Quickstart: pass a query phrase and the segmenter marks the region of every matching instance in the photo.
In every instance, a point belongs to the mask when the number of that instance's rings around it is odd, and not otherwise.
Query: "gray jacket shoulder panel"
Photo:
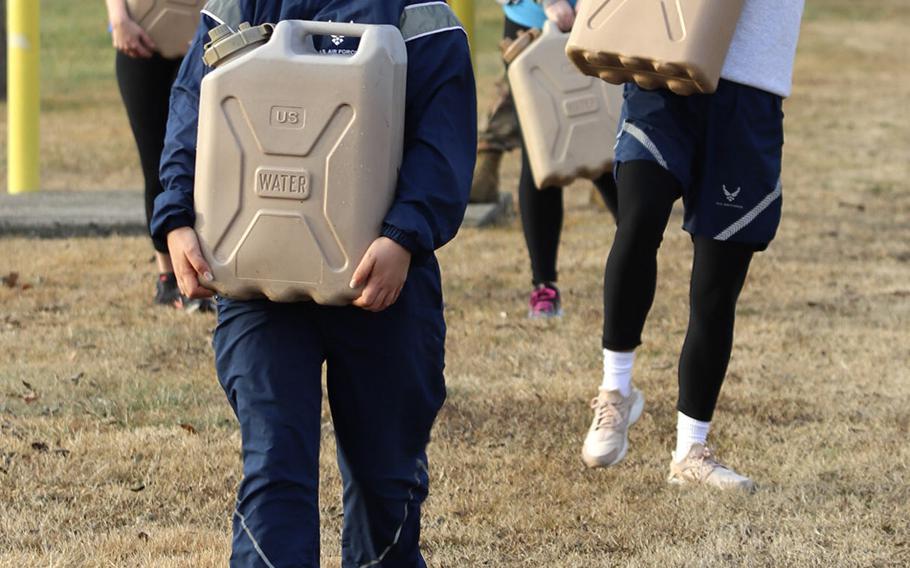
[[[239,0],[209,0],[203,8],[202,13],[209,16],[220,24],[227,24],[235,31],[242,22],[243,15]]]
[[[405,42],[436,33],[459,29],[463,29],[461,23],[446,2],[440,1],[429,1],[406,6],[402,14],[399,27]]]

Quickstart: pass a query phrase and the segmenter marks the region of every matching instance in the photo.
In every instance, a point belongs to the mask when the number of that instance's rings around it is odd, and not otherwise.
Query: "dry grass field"
[[[675,366],[686,323],[690,245],[675,215],[661,253],[659,291],[636,367],[636,382],[648,398],[643,418],[632,430],[629,457],[614,470],[588,471],[579,460],[580,443],[590,419],[587,404],[599,385],[600,284],[613,229],[610,217],[589,207],[584,183],[567,193],[567,216],[560,262],[566,316],[558,322],[531,322],[523,318],[530,274],[520,231],[515,220],[490,231],[467,230],[440,253],[447,298],[449,395],[430,449],[432,487],[423,522],[427,559],[433,567],[782,566],[910,566],[910,139],[910,79],[906,76],[910,6],[905,0],[809,0],[798,60],[794,96],[786,103],[785,219],[777,242],[756,260],[741,302],[733,360],[715,423],[714,441],[724,459],[757,479],[761,489],[751,496],[676,489],[663,482],[674,437]],[[0,286],[0,567],[204,567],[225,565],[229,547],[229,515],[240,473],[239,434],[214,375],[210,342],[213,320],[150,307],[154,266],[144,238],[45,240],[0,238],[0,273],[19,272],[18,283]],[[52,89],[45,128],[47,186],[68,188],[138,186],[132,169],[101,155],[114,147],[124,157],[132,149],[114,92],[85,99]],[[330,419],[324,414],[322,498],[324,567],[338,566],[340,498]],[[495,44],[497,7],[490,1],[482,10],[482,46]],[[481,91],[488,94],[497,63],[492,51],[480,55]],[[516,182],[517,159],[507,162],[506,186]],[[50,7],[71,3],[45,0]]]

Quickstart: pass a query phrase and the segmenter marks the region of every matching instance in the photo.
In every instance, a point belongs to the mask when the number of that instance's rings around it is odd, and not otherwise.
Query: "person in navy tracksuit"
[[[291,304],[220,299],[214,344],[218,376],[241,426],[244,473],[234,515],[232,567],[319,566],[318,456],[321,426],[321,368],[327,364],[327,385],[344,487],[343,566],[425,567],[419,549],[420,509],[428,491],[427,447],[431,427],[446,395],[443,374],[445,328],[439,268],[433,251],[452,239],[462,220],[469,194],[476,147],[476,105],[474,81],[466,35],[445,2],[402,0],[212,0],[203,12],[202,22],[175,84],[160,177],[167,190],[156,200],[153,234],[167,238],[182,291],[193,298],[209,294],[198,282],[211,277],[194,233],[193,184],[200,81],[208,71],[201,58],[208,31],[223,22],[235,27],[245,20],[255,25],[289,19],[399,25],[405,38],[409,56],[404,152],[395,199],[378,237],[357,269],[353,285],[364,285],[364,291],[351,307],[323,307],[310,302]],[[357,38],[316,38],[318,49],[340,54],[356,50]]]

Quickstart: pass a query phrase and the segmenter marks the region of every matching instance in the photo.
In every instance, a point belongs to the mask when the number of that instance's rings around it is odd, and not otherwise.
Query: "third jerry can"
[[[567,48],[567,54],[583,72],[612,83],[634,82],[646,89],[666,88],[681,95],[715,92],[726,56],[742,11],[744,0],[584,0],[581,5]]]
[[[395,192],[402,157],[407,58],[403,37],[395,26],[293,21],[255,27],[244,24],[236,34],[223,26],[212,31],[212,42],[207,46],[205,61],[215,68],[201,83],[195,190],[196,230],[215,279],[212,287],[223,296],[240,299],[266,297],[274,301],[312,301],[332,305],[347,304],[360,294],[348,287],[354,271],[370,244],[378,237]],[[325,54],[315,50],[313,36],[360,37],[359,49],[352,55]]]
[[[127,0],[127,6],[130,16],[141,28],[145,30],[156,44],[161,55],[166,58],[171,59],[182,57],[187,51],[190,43],[200,22],[200,13],[207,0]]]
[[[509,66],[508,75],[535,183],[539,189],[555,185],[564,186],[579,177],[595,179],[612,167],[614,141],[622,105],[622,88],[584,75],[566,57],[565,48],[568,35],[547,22],[542,34],[514,59]]]

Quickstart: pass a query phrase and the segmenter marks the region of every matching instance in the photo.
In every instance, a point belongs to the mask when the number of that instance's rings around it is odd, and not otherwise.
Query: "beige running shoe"
[[[605,467],[615,465],[625,457],[628,447],[628,428],[640,418],[644,404],[643,393],[634,387],[629,397],[623,397],[619,390],[608,391],[600,390],[598,397],[591,400],[591,407],[594,411],[594,417],[582,447],[582,459],[588,467]]]
[[[669,483],[680,485],[704,485],[726,490],[731,489],[753,492],[755,488],[754,482],[750,479],[735,472],[718,461],[711,450],[707,446],[700,444],[694,444],[687,455],[681,462],[671,459]]]

